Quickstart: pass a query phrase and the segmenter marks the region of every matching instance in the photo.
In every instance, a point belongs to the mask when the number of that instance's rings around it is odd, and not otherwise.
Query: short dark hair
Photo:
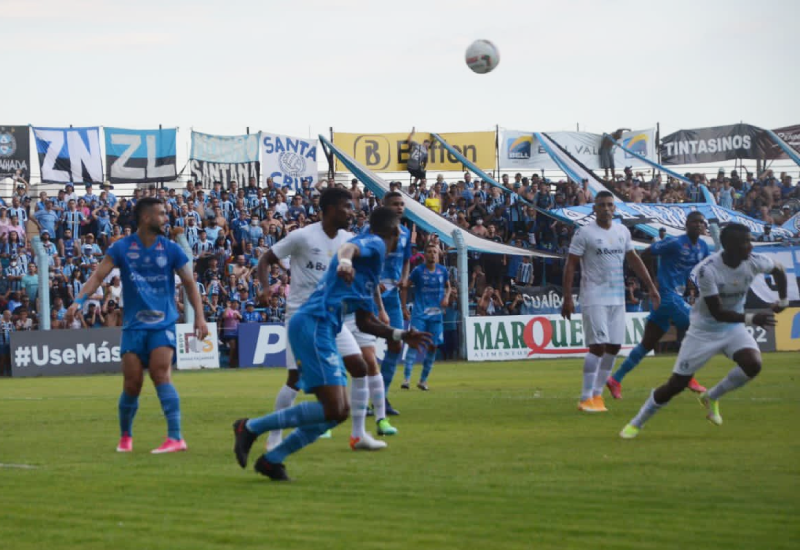
[[[350,191],[342,188],[335,187],[324,189],[320,195],[319,206],[324,215],[325,210],[330,207],[336,207],[340,201],[346,200],[348,201],[352,200],[352,195]]]
[[[390,230],[399,224],[399,217],[393,209],[386,207],[379,207],[374,210],[370,216],[369,222],[372,232],[378,235],[383,236],[387,235]]]
[[[137,201],[137,202],[134,208],[134,215],[137,225],[141,223],[141,218],[147,210],[148,211],[152,207],[160,204],[162,205],[165,203],[161,199],[153,197],[146,197]]]
[[[691,212],[687,215],[687,223],[691,217],[700,217],[704,219],[705,219],[705,215],[701,212],[696,210]]]
[[[402,200],[403,196],[402,193],[395,191],[392,191],[388,192],[384,195],[383,200],[384,204],[388,201],[393,198],[401,198]]]
[[[614,196],[610,191],[606,190],[601,190],[603,191],[598,192],[596,196],[595,195],[595,200],[604,198],[609,197],[613,199],[615,197]]]
[[[745,225],[737,223],[730,223],[723,228],[720,234],[720,239],[723,249],[728,249],[730,244],[732,245],[741,240],[745,234],[750,234],[750,229]]]

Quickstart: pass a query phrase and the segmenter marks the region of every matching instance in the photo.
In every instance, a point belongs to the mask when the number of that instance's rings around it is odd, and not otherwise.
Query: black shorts
[[[427,179],[426,174],[426,170],[422,169],[409,169],[408,171],[414,178],[423,179]]]

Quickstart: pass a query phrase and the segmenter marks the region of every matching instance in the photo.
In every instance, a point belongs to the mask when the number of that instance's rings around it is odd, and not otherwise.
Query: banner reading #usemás
[[[557,315],[470,317],[467,323],[467,357],[469,361],[496,360],[517,360],[529,358],[581,356],[589,351],[585,343],[581,315],[577,314],[569,321]],[[626,334],[621,353],[626,356],[632,348],[641,341],[648,313],[626,313]]]

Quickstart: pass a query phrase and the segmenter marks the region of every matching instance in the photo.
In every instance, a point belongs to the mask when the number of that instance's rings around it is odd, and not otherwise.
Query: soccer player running
[[[660,296],[644,264],[634,250],[629,230],[623,225],[613,223],[615,208],[613,195],[607,191],[601,191],[596,195],[593,207],[596,220],[578,229],[573,237],[563,277],[563,290],[564,298],[561,315],[569,320],[575,309],[572,297],[572,289],[575,271],[579,263],[581,268],[580,296],[584,334],[589,350],[585,358],[583,369],[583,383],[578,410],[591,413],[607,411],[601,395],[625,336],[625,292],[623,264],[626,259],[637,275],[649,290],[649,295],[653,308],[659,308]]]
[[[409,269],[409,264],[412,253],[411,232],[401,224],[398,246],[388,255],[381,276],[381,287],[383,304],[389,317],[389,324],[394,327],[403,327],[404,321],[410,318],[408,311],[402,307],[400,293],[407,284]],[[394,377],[399,359],[402,351],[402,342],[387,339],[387,350],[381,365],[381,373],[383,377],[386,397],[385,406],[387,415],[399,415],[399,411],[393,408],[388,399],[388,392]],[[393,191],[385,194],[383,198],[383,206],[393,210],[400,219],[404,214],[405,206],[402,193]]]
[[[686,388],[693,375],[719,352],[733,359],[736,364],[718,384],[698,397],[707,411],[707,418],[712,424],[722,425],[722,418],[719,411],[719,400],[723,395],[744,385],[758,375],[763,364],[758,346],[745,325],[768,327],[777,324],[773,312],[743,313],[748,290],[758,274],[771,274],[777,286],[780,301],[772,305],[772,311],[778,313],[787,307],[787,279],[783,266],[767,256],[753,253],[752,236],[746,225],[730,224],[722,229],[720,237],[722,250],[703,260],[695,269],[699,296],[691,311],[691,321],[677,358],[672,375],[666,383],[653,391],[634,418],[619,433],[623,439],[635,438],[646,422],[673,398]]]
[[[344,364],[337,350],[336,336],[342,328],[344,314],[355,310],[357,325],[361,331],[392,341],[405,342],[414,347],[431,344],[430,335],[412,330],[406,331],[386,325],[376,318],[375,290],[378,286],[385,256],[396,249],[400,236],[400,217],[392,210],[382,207],[374,211],[370,219],[370,232],[357,236],[341,247],[311,297],[293,316],[289,324],[289,338],[299,369],[300,379],[298,387],[317,396],[317,402],[307,401],[259,418],[236,420],[233,425],[235,438],[234,453],[240,466],[245,468],[250,448],[259,435],[274,429],[297,428],[294,432],[256,461],[255,470],[275,481],[289,480],[283,461],[289,456],[315,441],[321,434],[345,420],[349,413]]]
[[[329,264],[339,248],[354,236],[346,230],[352,215],[352,196],[350,191],[338,188],[328,188],[320,196],[321,221],[291,232],[259,258],[257,273],[263,288],[268,291],[270,267],[288,258],[291,262],[292,283],[287,302],[285,327],[289,328],[291,317],[309,298],[328,269]],[[348,329],[344,328],[337,336],[336,341],[338,349],[344,359],[344,363],[353,378],[353,428],[350,443],[352,450],[376,450],[386,447],[386,443],[372,438],[365,430],[366,409],[369,397],[367,367],[357,343]],[[275,412],[291,407],[299,391],[298,385],[300,374],[290,345],[286,350],[287,378],[285,385],[279,390],[275,403]],[[267,442],[267,450],[277,447],[282,442],[282,429],[275,429],[270,432]],[[379,395],[383,395],[382,381]]]
[[[686,216],[686,234],[679,237],[669,237],[653,243],[641,256],[646,261],[649,255],[661,258],[657,276],[661,298],[660,306],[651,312],[647,319],[642,340],[631,352],[616,372],[607,380],[606,384],[613,398],[620,399],[622,389],[621,382],[628,373],[635,368],[650,351],[654,350],[656,345],[669,329],[671,321],[682,335],[689,328],[689,317],[691,308],[683,297],[684,291],[691,271],[696,265],[710,254],[707,244],[700,238],[706,225],[706,220],[702,213],[695,211]],[[697,393],[704,393],[705,389],[693,377],[689,383],[689,389]]]
[[[123,284],[122,293],[125,302],[120,353],[122,357],[123,387],[118,406],[121,438],[117,447],[117,452],[131,452],[133,448],[133,421],[138,408],[138,397],[142,388],[145,368],[153,382],[167,423],[167,438],[161,446],[150,452],[157,454],[188,450],[181,432],[181,413],[179,396],[171,380],[171,366],[175,358],[175,323],[179,317],[174,298],[174,273],[178,274],[195,314],[194,328],[196,337],[202,340],[208,335],[208,328],[204,319],[201,299],[185,254],[177,244],[167,239],[163,232],[168,217],[162,200],[148,197],[138,200],[133,212],[138,226],[137,232],[114,243],[68,309],[68,315],[75,315],[115,267],[119,268]]]
[[[425,263],[416,267],[409,276],[409,283],[414,286],[414,300],[410,326],[416,330],[431,333],[433,342],[428,348],[423,360],[423,368],[417,388],[424,391],[429,391],[427,381],[431,372],[435,358],[437,346],[443,343],[443,314],[448,305],[451,290],[448,271],[444,266],[438,263],[439,255],[439,250],[437,246],[429,243],[424,253]],[[403,389],[409,389],[413,365],[418,355],[417,350],[409,349],[406,354],[405,363]],[[404,292],[403,299],[403,308],[406,308]]]

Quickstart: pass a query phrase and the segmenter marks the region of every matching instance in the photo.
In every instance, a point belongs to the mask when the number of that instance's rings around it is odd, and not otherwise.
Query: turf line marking
[[[0,463],[0,468],[17,469],[27,469],[31,470],[40,468],[38,466],[27,464],[6,464]]]

